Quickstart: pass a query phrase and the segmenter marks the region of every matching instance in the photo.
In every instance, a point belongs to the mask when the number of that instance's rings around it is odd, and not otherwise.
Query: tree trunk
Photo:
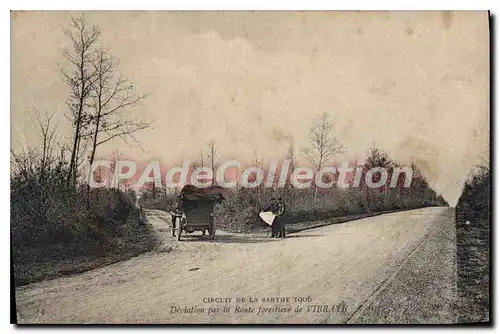
[[[85,90],[86,88],[84,74],[84,55],[83,51],[80,55],[80,65],[79,63],[80,76],[79,80],[81,81],[82,86],[80,92],[78,111],[77,116],[75,133],[73,143],[73,147],[70,164],[68,177],[67,182],[67,187],[69,188],[71,180],[73,175],[76,168],[76,160],[78,157],[78,152],[77,152],[79,144],[81,127],[81,118],[83,111],[83,107],[85,99]],[[76,177],[74,177],[74,181],[76,181]]]

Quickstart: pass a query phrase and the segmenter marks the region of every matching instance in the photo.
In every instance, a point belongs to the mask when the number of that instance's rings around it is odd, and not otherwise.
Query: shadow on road
[[[196,242],[219,243],[262,243],[275,241],[277,239],[264,238],[266,237],[258,238],[250,238],[247,236],[223,235],[216,235],[212,241],[208,236],[202,236],[198,234],[188,235],[190,234],[184,235],[184,233],[181,237],[181,242]]]
[[[304,235],[290,234],[292,235],[288,235],[287,234],[286,239],[293,238],[307,238],[314,237],[312,238],[317,237],[321,237],[324,235],[317,235],[319,234],[311,235],[312,234],[308,235]]]
[[[202,236],[199,234],[194,234],[192,235],[182,235],[181,242],[197,242],[220,243],[257,243],[278,242],[282,240],[281,238],[272,238],[265,236],[251,237],[243,235],[242,236],[236,235],[216,235],[214,240],[209,239],[208,236]],[[320,237],[323,235],[297,235],[287,235],[285,239],[296,238],[303,238]]]

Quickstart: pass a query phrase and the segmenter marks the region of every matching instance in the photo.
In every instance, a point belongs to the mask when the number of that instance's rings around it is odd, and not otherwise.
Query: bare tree
[[[254,149],[254,154],[253,167],[262,167],[263,161],[263,159],[262,154],[259,158],[259,152],[257,148]]]
[[[71,180],[76,181],[76,167],[78,159],[82,133],[85,126],[88,121],[88,116],[84,110],[88,105],[91,92],[91,84],[95,77],[95,70],[92,64],[95,51],[95,47],[101,34],[100,29],[96,26],[90,27],[83,16],[71,17],[71,22],[68,29],[65,30],[65,34],[68,38],[70,42],[70,46],[63,49],[63,56],[67,62],[67,67],[61,70],[64,79],[70,90],[70,96],[68,97],[67,104],[69,108],[69,115],[74,127],[74,132],[72,144],[69,171],[67,179],[67,184],[69,187]]]
[[[254,148],[254,155],[251,168],[252,167],[258,167],[262,168],[263,166],[263,158],[261,154],[259,157],[259,152],[257,148]],[[256,181],[257,179],[257,175],[254,171],[254,173],[251,173],[248,177],[248,181],[251,183]]]
[[[288,173],[292,174],[296,166],[296,153],[293,138],[291,138],[290,141],[288,149],[286,154],[286,158],[289,162]],[[285,192],[290,194],[291,192],[291,187],[292,187],[289,176],[287,174],[287,180],[285,186]],[[277,177],[279,178],[278,174]]]
[[[139,119],[128,114],[129,109],[138,105],[145,95],[135,93],[136,88],[119,72],[117,67],[118,63],[116,59],[110,55],[109,50],[102,47],[95,52],[92,64],[95,75],[95,79],[90,82],[93,113],[89,118],[89,132],[84,136],[90,136],[91,144],[89,161],[91,166],[93,164],[98,146],[117,138],[122,138],[128,143],[125,139],[130,138],[135,139],[134,134],[139,131],[150,127],[151,123],[139,120]]]
[[[38,137],[41,143],[40,162],[40,178],[39,182],[43,185],[45,181],[45,176],[47,169],[54,161],[54,150],[57,138],[57,126],[54,122],[53,118],[54,116],[54,112],[50,115],[44,114],[43,116],[40,111],[34,107],[33,107],[35,114],[35,130]]]
[[[289,147],[287,153],[286,159],[289,160],[290,164],[289,166],[289,170],[293,172],[294,168],[295,170],[296,162],[296,157],[294,145],[293,140],[293,138],[290,142]]]
[[[197,161],[193,163],[193,167],[205,167],[206,163],[206,159],[204,154],[203,149],[200,149],[200,152],[199,161]]]
[[[309,131],[309,137],[310,147],[302,149],[318,172],[334,155],[344,152],[344,146],[340,144],[336,137],[333,136],[332,132],[335,124],[330,120],[330,116],[326,113],[323,113],[312,125]]]
[[[318,171],[327,164],[330,159],[335,155],[344,152],[344,147],[332,133],[335,124],[330,120],[330,116],[326,113],[323,113],[312,125],[309,131],[309,137],[310,147],[301,149],[311,162],[314,168]],[[315,186],[314,199],[316,203],[318,190],[316,183],[314,182]]]
[[[205,167],[205,159],[203,151],[203,149],[200,149],[200,167]]]
[[[63,155],[58,159],[55,152],[57,145],[57,125],[54,117],[54,113],[50,114],[40,112],[36,107],[32,107],[35,115],[33,123],[36,134],[40,142],[39,147],[29,146],[21,147],[18,152],[11,151],[12,160],[11,160],[13,172],[21,173],[25,175],[30,174],[39,174],[37,182],[42,185],[45,183],[45,178],[48,170],[56,163],[64,161]]]
[[[35,172],[36,165],[39,158],[39,154],[35,148],[30,146],[31,147],[21,147],[18,153],[11,149],[11,172],[19,174],[25,177],[29,175],[33,175]]]
[[[11,151],[11,160],[12,166],[11,183],[19,192],[17,194],[17,206],[24,212],[30,212],[35,216],[38,221],[46,222],[50,213],[47,207],[48,201],[59,200],[59,195],[52,190],[59,185],[64,186],[66,181],[65,164],[65,158],[62,151],[60,157],[56,154],[57,142],[57,126],[54,117],[54,113],[50,114],[44,113],[33,107],[34,114],[33,121],[35,132],[39,140],[38,145],[22,147],[17,152]]]
[[[212,170],[213,175],[214,177],[212,179],[212,185],[215,185],[215,172],[217,161],[217,154],[218,154],[215,141],[213,140],[211,140],[208,147],[208,158],[210,163],[210,167]]]

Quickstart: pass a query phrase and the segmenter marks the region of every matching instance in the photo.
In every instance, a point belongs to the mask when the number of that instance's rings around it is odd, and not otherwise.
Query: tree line
[[[227,191],[226,201],[217,208],[217,214],[223,226],[240,230],[257,228],[259,224],[258,213],[271,197],[283,197],[287,205],[290,221],[295,222],[374,212],[418,208],[426,206],[449,206],[445,199],[433,189],[419,167],[413,162],[410,167],[412,171],[411,184],[406,188],[404,174],[399,175],[396,186],[391,188],[389,182],[379,188],[370,188],[365,181],[367,173],[375,167],[385,168],[389,181],[398,169],[405,167],[390,157],[382,148],[371,147],[361,168],[359,187],[340,188],[334,186],[328,189],[319,188],[313,181],[313,187],[306,189],[295,189],[288,178],[284,188],[267,188],[263,185],[251,189],[238,187]],[[316,172],[335,163],[334,159],[339,154],[345,152],[346,148],[335,135],[335,124],[328,113],[322,113],[312,124],[309,130],[309,144],[299,150],[308,160]],[[152,184],[146,184],[141,195],[141,203],[147,207],[169,210],[175,205],[179,189],[169,193],[166,188],[158,189]],[[217,166],[217,150],[215,142],[211,140],[206,150],[200,150],[200,159],[194,166],[209,167],[215,172]],[[292,138],[284,156],[290,163],[290,170],[294,170],[297,165],[297,153]],[[262,167],[263,160],[255,149],[253,166]],[[323,174],[323,182],[337,181],[336,175]],[[381,175],[374,173],[372,182],[377,182]],[[253,181],[255,174],[250,174],[249,181]]]

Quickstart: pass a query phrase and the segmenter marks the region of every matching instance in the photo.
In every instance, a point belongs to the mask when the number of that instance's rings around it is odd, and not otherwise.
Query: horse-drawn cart
[[[215,186],[204,188],[198,188],[191,185],[186,185],[181,191],[178,205],[175,211],[171,212],[172,216],[172,235],[179,240],[181,239],[181,234],[193,233],[196,231],[201,231],[203,237],[207,232],[211,240],[214,239],[216,230],[213,212],[215,204],[224,200],[223,192],[223,188]]]

